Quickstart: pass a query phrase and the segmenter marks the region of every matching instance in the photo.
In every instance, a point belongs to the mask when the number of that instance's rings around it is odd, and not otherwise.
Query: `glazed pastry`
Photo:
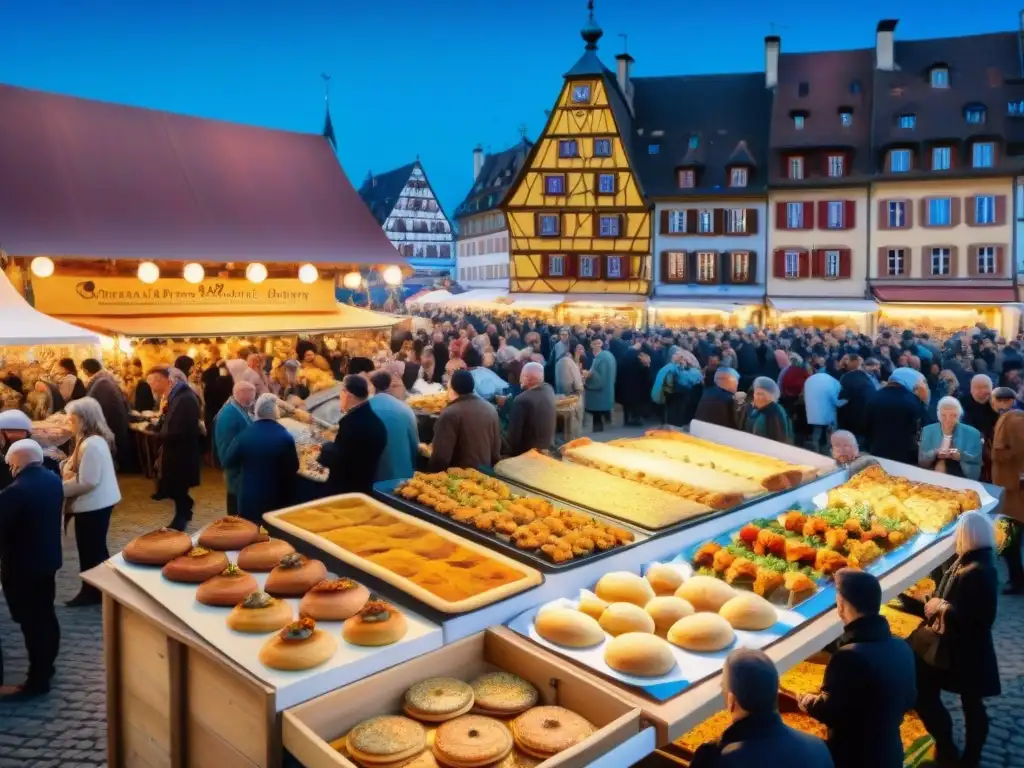
[[[221,573],[212,577],[201,584],[196,593],[196,600],[203,604],[212,606],[231,607],[240,603],[250,594],[259,589],[256,579],[250,574],[243,571],[233,564],[229,564]]]
[[[369,599],[370,593],[366,587],[346,578],[322,581],[313,586],[303,597],[299,606],[299,616],[309,616],[318,621],[341,621],[349,618],[359,612]]]
[[[649,600],[653,598],[655,594],[650,582],[638,575],[627,572],[610,572],[601,577],[594,590],[597,596],[608,603],[621,602],[628,602],[643,608]]]
[[[401,639],[407,633],[407,623],[404,615],[393,606],[383,600],[371,600],[363,606],[359,613],[345,620],[342,630],[342,637],[348,643],[359,646],[382,646],[391,644]]]
[[[309,618],[304,618],[287,625],[276,635],[269,639],[259,652],[259,660],[266,666],[277,670],[296,671],[310,669],[321,665],[333,656],[338,646],[337,640],[331,635],[323,630],[316,628],[315,621]]]
[[[655,633],[655,621],[645,610],[631,603],[611,603],[599,621],[601,628],[610,635],[615,636],[629,632],[636,632]]]
[[[451,768],[481,768],[504,759],[511,751],[513,746],[512,734],[502,722],[489,717],[477,715],[465,715],[444,723],[436,730],[432,750],[438,762]]]
[[[253,541],[253,543],[259,543],[268,541],[272,540],[267,529],[262,526],[259,526],[257,535]]]
[[[403,709],[409,716],[421,721],[437,723],[446,721],[467,713],[473,707],[474,701],[473,689],[468,683],[452,678],[430,678],[411,687],[405,692]]]
[[[718,612],[722,606],[737,594],[736,590],[724,582],[714,577],[701,575],[694,575],[684,582],[676,592],[675,596],[683,599],[690,603],[697,612]]]
[[[656,594],[660,596],[673,595],[683,582],[683,577],[679,570],[665,563],[654,563],[647,571],[645,576]]]
[[[578,610],[598,621],[608,606],[608,603],[600,598],[596,595],[588,590],[581,590],[578,602]]]
[[[198,542],[199,546],[215,550],[233,551],[241,549],[254,541],[259,535],[259,527],[255,524],[238,516],[228,516],[219,519],[210,524],[200,535]]]
[[[280,597],[297,597],[303,595],[315,585],[322,581],[327,579],[328,573],[322,561],[310,559],[296,552],[292,552],[282,558],[279,564],[272,569],[266,581],[265,589],[268,593]]]
[[[540,706],[527,711],[516,718],[511,727],[516,746],[530,756],[547,759],[590,737],[595,729],[591,723],[576,713],[559,706]]]
[[[596,646],[605,640],[605,634],[600,624],[590,616],[570,608],[553,607],[541,610],[534,619],[534,629],[540,637],[556,645],[571,648],[584,648]],[[638,608],[641,613],[644,611]]]
[[[200,547],[194,547],[185,555],[176,558],[165,565],[162,570],[163,576],[171,581],[189,583],[200,583],[220,573],[230,565],[228,558],[223,552],[213,551]]]
[[[422,725],[406,717],[386,715],[371,718],[356,725],[346,737],[346,748],[350,756],[362,765],[369,766],[377,765],[386,766],[402,765],[405,761],[415,757],[426,749],[427,743],[426,732]]]
[[[665,640],[653,634],[639,633],[627,633],[613,638],[605,648],[604,659],[610,668],[625,674],[641,677],[657,677],[667,674],[675,665],[675,659],[671,648]]]
[[[693,607],[684,599],[672,596],[659,596],[650,601],[644,609],[654,621],[655,631],[662,634],[668,631],[678,620],[695,612]]]
[[[282,558],[296,551],[294,547],[284,540],[267,538],[266,540],[255,542],[246,546],[239,554],[237,562],[240,567],[251,572],[265,572],[270,571],[279,564]]]
[[[235,631],[258,634],[267,633],[279,630],[288,624],[292,622],[293,616],[292,608],[286,601],[277,599],[264,592],[256,591],[247,596],[243,602],[235,606],[229,614],[226,620],[227,626]]]
[[[123,557],[127,562],[143,565],[156,565],[163,566],[172,560],[189,552],[193,547],[191,537],[186,533],[166,528],[162,528],[135,538],[126,545],[122,552]]]
[[[498,671],[481,675],[470,683],[474,696],[474,712],[499,717],[509,717],[520,713],[536,704],[539,699],[539,693],[533,685],[519,676],[503,671]]]

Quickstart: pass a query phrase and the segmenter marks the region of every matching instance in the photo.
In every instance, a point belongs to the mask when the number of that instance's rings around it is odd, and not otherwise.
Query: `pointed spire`
[[[330,111],[329,98],[329,88],[331,77],[328,73],[321,73],[321,77],[324,82],[325,114],[325,120],[322,134],[331,144],[334,149],[337,150],[337,142]]]
[[[594,0],[588,0],[588,20],[586,25],[581,30],[580,34],[586,44],[585,49],[589,51],[596,51],[598,47],[597,43],[603,35],[603,31],[597,22],[594,16]]]

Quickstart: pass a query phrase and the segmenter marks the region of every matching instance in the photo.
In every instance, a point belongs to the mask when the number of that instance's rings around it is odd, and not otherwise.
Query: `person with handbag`
[[[1002,693],[992,633],[997,610],[998,579],[995,564],[995,535],[993,522],[980,512],[967,512],[960,517],[956,533],[956,559],[944,576],[934,596],[919,606],[926,620],[907,640],[915,653],[918,697],[915,708],[926,728],[935,740],[938,766],[980,767],[982,750],[990,726],[983,699]],[[961,757],[954,742],[952,720],[941,699],[942,690],[960,695],[965,719],[965,746]]]

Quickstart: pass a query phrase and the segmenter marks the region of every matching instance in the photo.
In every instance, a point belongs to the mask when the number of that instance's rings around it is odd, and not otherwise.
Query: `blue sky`
[[[498,151],[518,141],[520,124],[536,136],[558,91],[561,75],[583,51],[578,31],[586,17],[586,0],[245,0],[171,0],[1,0],[0,13],[3,47],[0,57],[0,82],[214,118],[302,131],[320,131],[323,121],[323,71],[332,74],[332,111],[342,164],[357,187],[369,169],[383,171],[420,157],[447,210],[452,211],[471,184],[473,145]],[[596,17],[605,31],[600,53],[611,68],[625,33],[638,75],[762,70],[764,35],[780,34],[784,51],[873,46],[875,25],[880,18],[900,17],[897,38],[940,37],[1017,28],[1017,6],[1008,0],[966,4],[949,0],[907,3],[861,0],[846,7],[813,0],[735,0],[730,3],[689,4],[673,0],[596,0]]]

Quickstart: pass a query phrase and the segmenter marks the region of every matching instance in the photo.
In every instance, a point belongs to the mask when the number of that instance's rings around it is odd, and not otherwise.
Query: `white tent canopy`
[[[0,270],[0,347],[10,346],[29,347],[44,344],[86,345],[99,343],[98,335],[49,316],[34,309],[17,291],[4,273]]]
[[[424,305],[442,303],[453,296],[449,291],[442,289],[437,290],[433,290],[411,299],[406,302],[407,304]]]
[[[452,307],[472,307],[474,306],[485,307],[498,304],[500,299],[507,299],[507,291],[496,289],[473,289],[462,293],[453,295],[440,303],[445,306]]]

